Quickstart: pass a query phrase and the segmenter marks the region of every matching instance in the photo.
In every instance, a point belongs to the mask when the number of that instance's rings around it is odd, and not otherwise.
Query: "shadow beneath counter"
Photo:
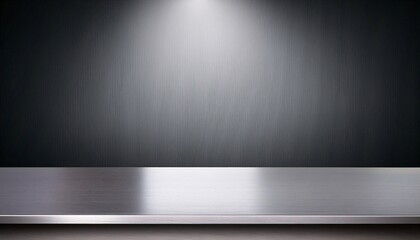
[[[50,240],[54,239],[67,240],[71,240],[92,239],[96,240],[125,239],[129,240],[136,239],[182,240],[195,239],[205,240],[209,239],[216,240],[236,240],[263,239],[314,240],[339,239],[343,240],[364,239],[379,239],[383,240],[394,239],[411,239],[415,240],[420,239],[420,229],[418,225],[0,225],[0,239],[5,240],[19,240],[23,239],[40,240]]]

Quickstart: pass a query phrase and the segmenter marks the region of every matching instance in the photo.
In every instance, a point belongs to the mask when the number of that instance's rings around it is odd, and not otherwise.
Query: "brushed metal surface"
[[[188,224],[199,223],[284,223],[420,223],[420,168],[415,168],[1,168],[0,173],[0,223],[123,223],[184,223]]]

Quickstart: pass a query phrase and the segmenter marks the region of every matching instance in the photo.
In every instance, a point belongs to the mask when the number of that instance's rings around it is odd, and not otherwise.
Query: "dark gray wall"
[[[419,10],[418,1],[329,1],[203,0],[107,1],[1,0],[1,75],[0,166],[420,166],[419,145]]]

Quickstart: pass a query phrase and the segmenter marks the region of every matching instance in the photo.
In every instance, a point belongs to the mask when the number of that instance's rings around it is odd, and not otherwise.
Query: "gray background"
[[[316,1],[212,0],[100,1],[4,0],[0,3],[1,19],[0,166],[314,166],[420,166],[419,143],[419,10],[418,1]]]

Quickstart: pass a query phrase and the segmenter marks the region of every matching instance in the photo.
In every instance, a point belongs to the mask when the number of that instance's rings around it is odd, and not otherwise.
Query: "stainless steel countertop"
[[[420,223],[420,168],[0,168],[0,223],[110,223],[114,224],[127,223],[158,224],[162,223],[193,224],[201,224],[280,223],[284,224],[339,223]]]

